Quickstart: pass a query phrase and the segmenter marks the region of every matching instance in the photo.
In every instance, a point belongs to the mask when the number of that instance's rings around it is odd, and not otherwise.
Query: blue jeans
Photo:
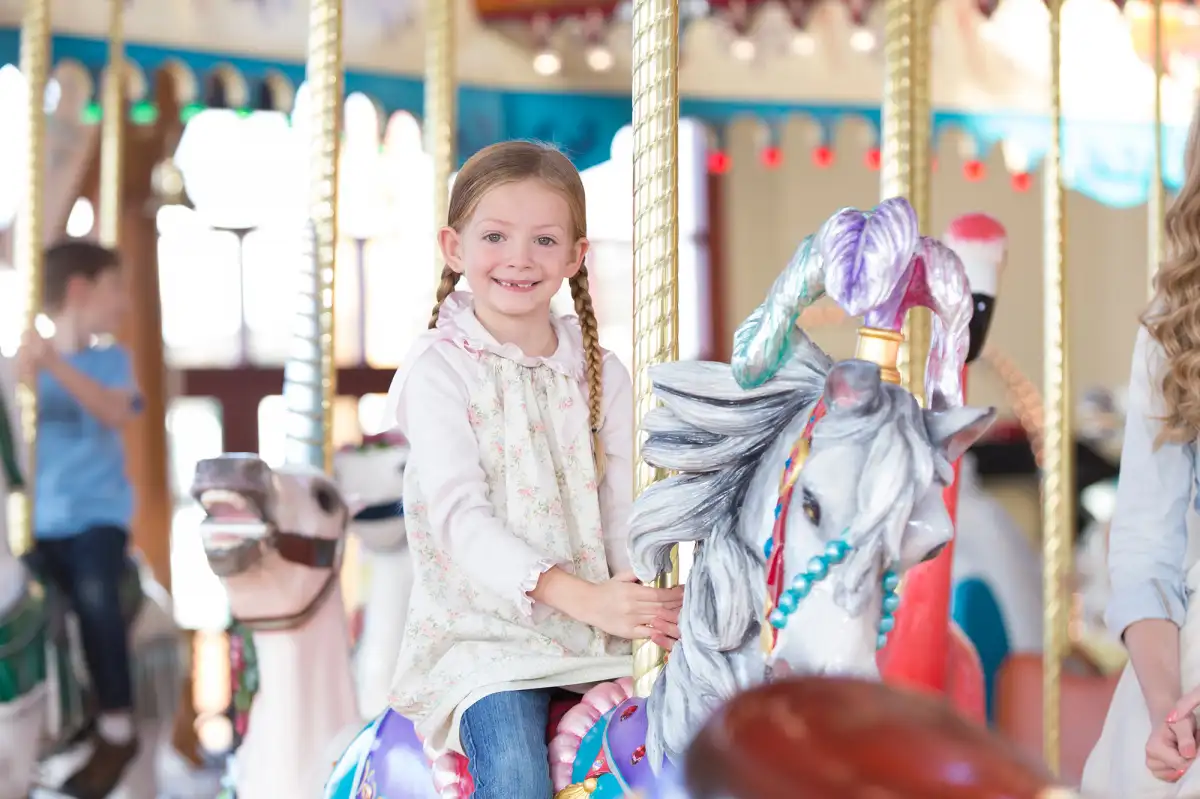
[[[65,595],[78,619],[81,642],[96,701],[100,712],[132,710],[132,678],[129,635],[120,600],[120,583],[127,567],[126,552],[128,534],[124,528],[105,526],[88,529],[70,538],[38,540],[34,549],[25,558],[27,565],[36,576]]]
[[[552,799],[553,793],[548,761],[547,730],[550,700],[560,694],[560,689],[550,688],[501,692],[490,695],[470,706],[461,716],[460,735],[469,763],[469,769],[475,784],[473,799]]]

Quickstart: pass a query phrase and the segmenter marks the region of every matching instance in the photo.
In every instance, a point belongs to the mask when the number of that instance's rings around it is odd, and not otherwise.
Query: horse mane
[[[631,559],[638,576],[647,580],[670,567],[670,550],[678,541],[699,543],[687,581],[680,619],[680,637],[648,700],[647,754],[655,764],[680,757],[693,736],[717,706],[742,688],[745,676],[737,673],[735,654],[759,633],[765,598],[764,554],[739,536],[740,511],[762,458],[796,417],[819,401],[832,360],[798,330],[799,345],[773,378],[758,388],[741,389],[727,364],[702,362],[667,363],[653,367],[650,376],[656,394],[664,404],[646,415],[643,427],[648,436],[641,455],[648,465],[680,473],[651,485],[636,500],[630,520]]]

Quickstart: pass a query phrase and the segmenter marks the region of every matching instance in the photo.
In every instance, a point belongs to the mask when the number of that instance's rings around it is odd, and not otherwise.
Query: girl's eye
[[[809,493],[806,490],[803,495],[802,504],[802,508],[805,516],[812,525],[819,526],[821,518],[821,510],[818,501]]]
[[[498,243],[503,240],[501,234],[494,232],[486,234],[485,233],[484,240],[493,243]]]
[[[537,238],[537,243],[542,246],[554,246],[556,242],[554,239],[548,236],[543,236]]]

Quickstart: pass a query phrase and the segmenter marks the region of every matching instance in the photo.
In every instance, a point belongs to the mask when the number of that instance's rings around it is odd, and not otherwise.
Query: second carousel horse
[[[403,477],[408,448],[402,439],[386,434],[365,438],[361,445],[343,448],[335,455],[335,478],[347,500],[360,508],[351,519],[350,532],[357,536],[369,555],[370,576],[362,629],[355,648],[355,674],[360,714],[367,719],[386,709],[388,693],[403,637],[413,579],[412,557],[406,540],[403,501]]]
[[[273,469],[254,455],[227,455],[198,462],[192,492],[207,514],[200,532],[209,564],[225,586],[234,619],[251,631],[258,679],[234,772],[234,792],[242,799],[312,796],[329,770],[340,734],[352,735],[359,723],[346,619],[340,583],[341,557],[350,511],[336,485],[326,476],[303,466]]]

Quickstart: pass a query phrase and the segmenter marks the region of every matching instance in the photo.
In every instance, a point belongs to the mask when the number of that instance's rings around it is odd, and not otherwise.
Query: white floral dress
[[[405,473],[406,522],[415,565],[415,585],[391,695],[391,707],[414,721],[418,732],[434,749],[462,751],[458,731],[462,712],[478,699],[501,691],[555,687],[582,688],[631,674],[630,645],[528,598],[541,573],[556,565],[594,583],[628,567],[626,524],[632,496],[632,409],[629,376],[612,355],[605,357],[604,386],[606,413],[602,431],[608,463],[604,485],[598,487],[592,455],[581,334],[573,318],[554,320],[560,346],[552,357],[531,359],[512,345],[499,345],[476,320],[467,294],[455,293],[444,303],[438,328],[421,338],[393,383],[388,408],[413,447]]]

